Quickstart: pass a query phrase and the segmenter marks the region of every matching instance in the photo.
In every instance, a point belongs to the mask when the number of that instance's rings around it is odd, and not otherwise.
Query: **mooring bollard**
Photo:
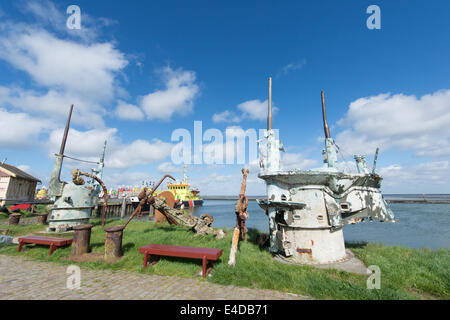
[[[39,225],[43,225],[47,224],[47,222],[48,212],[46,213],[41,213],[37,214],[37,224]]]
[[[11,214],[9,217],[9,222],[7,222],[11,225],[15,225],[19,224],[20,219],[21,215],[22,214]]]
[[[73,228],[74,232],[75,231],[72,244],[72,251],[71,255],[74,257],[79,256],[85,253],[89,253],[89,246],[90,242],[91,230],[93,226],[92,224],[83,224],[75,226]]]
[[[115,226],[103,229],[106,233],[105,246],[105,254],[104,256],[105,260],[109,260],[118,258],[122,256],[122,238],[123,234],[124,226],[120,225],[121,226]]]

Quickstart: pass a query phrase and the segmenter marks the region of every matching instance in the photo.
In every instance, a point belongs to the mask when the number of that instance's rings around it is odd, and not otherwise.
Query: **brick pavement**
[[[69,276],[66,272],[68,267],[49,262],[33,261],[23,257],[0,255],[0,300],[13,299],[86,299],[90,300],[101,299],[159,299],[163,300],[180,299],[210,300],[208,299],[227,300],[241,299],[245,300],[262,299],[285,299],[294,300],[307,298],[298,295],[269,290],[244,288],[240,287],[219,285],[198,279],[162,276],[156,275],[145,275],[139,273],[124,271],[96,270],[81,268],[81,289],[66,289],[66,282]]]

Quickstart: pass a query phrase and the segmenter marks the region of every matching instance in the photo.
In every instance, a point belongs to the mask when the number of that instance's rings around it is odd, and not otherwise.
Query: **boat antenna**
[[[330,131],[328,126],[326,114],[325,101],[324,91],[321,91],[322,112],[323,116],[323,123],[325,136],[327,139],[331,137],[330,135]]]
[[[184,166],[183,182],[183,184],[187,184],[187,180],[186,169],[186,163]]]
[[[267,130],[271,130],[272,128],[272,79],[273,78],[269,77],[268,82],[268,109],[267,126]]]

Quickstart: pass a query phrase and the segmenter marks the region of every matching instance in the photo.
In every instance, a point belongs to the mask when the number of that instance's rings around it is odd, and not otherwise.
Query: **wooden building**
[[[0,206],[34,201],[37,183],[41,181],[16,167],[4,163],[0,163]]]

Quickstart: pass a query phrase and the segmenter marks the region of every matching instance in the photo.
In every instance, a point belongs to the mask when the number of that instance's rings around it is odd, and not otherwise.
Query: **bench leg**
[[[148,265],[148,263],[150,259],[151,255],[148,253],[144,253],[144,259],[143,266],[145,269]],[[161,256],[154,256],[156,257],[154,261],[151,262],[151,265],[153,265],[157,263],[159,261],[160,257]]]
[[[206,275],[206,270],[207,262],[208,262],[206,257],[205,255],[202,259],[203,264],[202,268],[203,266],[202,271],[202,277],[205,277]]]
[[[214,262],[213,261],[209,261],[210,265],[210,266],[206,271],[207,275],[208,274],[212,271],[214,264]]]
[[[55,247],[52,243],[50,246],[49,252],[49,256],[51,256],[55,249]]]
[[[23,246],[23,242],[21,241],[19,241],[18,250],[18,252],[20,252]]]
[[[148,263],[149,254],[148,253],[144,253],[143,267],[146,268]]]

